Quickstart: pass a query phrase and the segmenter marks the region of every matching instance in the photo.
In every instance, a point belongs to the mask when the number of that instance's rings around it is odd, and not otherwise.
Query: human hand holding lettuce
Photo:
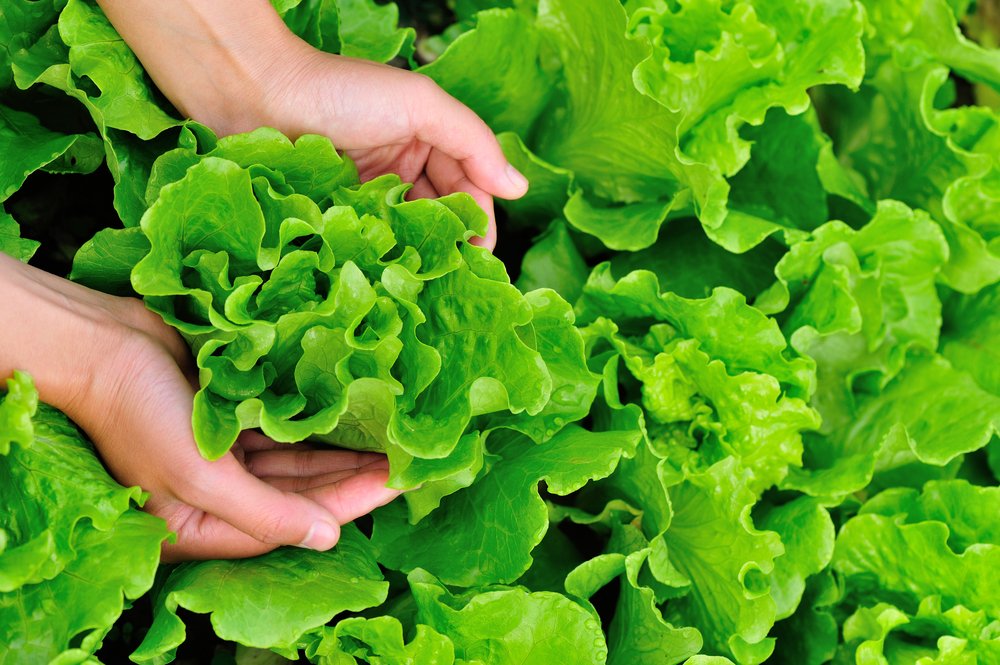
[[[287,29],[268,1],[210,3],[102,0],[100,4],[117,30],[131,46],[159,88],[181,112],[225,135],[271,126],[294,138],[306,134],[324,135],[357,164],[362,181],[391,172],[414,184],[411,197],[435,197],[466,191],[486,210],[491,222],[484,238],[473,241],[492,249],[497,241],[492,197],[519,198],[529,187],[523,176],[510,166],[490,128],[474,113],[426,77],[375,62],[326,53],[311,46]]]
[[[69,414],[92,438],[111,472],[125,485],[140,485],[152,494],[145,509],[164,518],[179,540],[164,547],[167,559],[253,556],[287,543],[327,550],[339,538],[339,526],[397,497],[399,491],[386,488],[387,465],[383,456],[373,453],[300,450],[246,432],[209,462],[197,452],[191,425],[193,366],[183,339],[135,300],[112,297],[68,282],[2,257],[2,283],[16,304],[5,309],[3,374],[22,368],[34,375],[42,398]],[[267,124],[294,136],[310,132],[331,135],[356,161],[365,180],[392,171],[416,183],[409,196],[437,196],[461,191],[469,193],[488,213],[489,224],[475,225],[485,237],[469,239],[493,248],[496,238],[491,195],[519,196],[527,186],[522,177],[509,167],[491,131],[476,115],[421,76],[374,63],[321,53],[290,34],[269,4],[192,6],[104,2],[104,8],[175,106],[224,135]],[[410,101],[410,113],[400,113],[399,98]],[[280,62],[285,76],[272,75]]]
[[[4,332],[0,370],[9,375],[16,367],[30,372],[45,400],[67,413],[89,434],[113,475],[124,485],[139,485],[151,494],[145,509],[165,519],[179,540],[164,547],[166,559],[247,556],[263,553],[283,544],[299,544],[316,549],[328,549],[337,541],[339,526],[394,498],[399,493],[385,488],[386,464],[382,456],[344,451],[274,450],[277,445],[260,435],[245,434],[230,454],[212,463],[199,455],[190,430],[193,388],[189,384],[191,360],[183,340],[137,300],[106,295],[56,277],[0,254],[0,279],[8,303],[0,315]]]

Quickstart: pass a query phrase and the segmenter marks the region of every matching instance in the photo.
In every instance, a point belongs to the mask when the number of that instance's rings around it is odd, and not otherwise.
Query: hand
[[[99,0],[100,5],[167,98],[183,113],[225,135],[269,125],[292,137],[308,133],[325,135],[357,163],[363,180],[391,172],[415,184],[410,196],[433,197],[463,191],[473,196],[490,217],[489,232],[479,243],[493,250],[497,238],[492,196],[515,199],[527,192],[528,182],[507,161],[492,131],[476,114],[448,94],[426,76],[375,63],[322,53],[291,34],[267,0],[218,0],[208,3],[191,0]]]
[[[151,495],[144,509],[163,518],[178,537],[176,544],[164,544],[164,560],[247,557],[263,553],[282,545],[299,545],[319,550],[330,549],[338,539],[340,526],[395,498],[400,492],[386,488],[388,465],[383,455],[332,450],[319,451],[275,443],[256,433],[245,432],[231,453],[211,463],[200,456],[191,429],[193,391],[189,379],[194,370],[184,341],[137,299],[109,296],[59,278],[0,254],[0,288],[6,300],[0,314],[0,375],[8,376],[17,368],[33,375],[42,400],[66,412],[89,436],[114,477],[124,485],[139,485]]]
[[[404,181],[414,182],[410,197],[433,198],[461,191],[470,194],[488,214],[490,224],[486,237],[473,241],[492,250],[497,240],[493,196],[510,199],[521,197],[528,190],[528,182],[506,159],[492,131],[476,114],[448,94],[428,77],[381,64],[324,53],[298,41],[281,50],[286,64],[276,68],[284,74],[262,80],[266,102],[256,114],[250,105],[241,107],[247,115],[215,124],[225,133],[249,130],[261,125],[274,127],[293,137],[308,133],[325,134],[356,163],[363,181],[387,173],[398,173]]]

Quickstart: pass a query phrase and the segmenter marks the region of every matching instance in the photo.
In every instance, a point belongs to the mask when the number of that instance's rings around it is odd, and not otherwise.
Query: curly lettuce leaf
[[[785,504],[768,508],[758,520],[762,528],[778,534],[784,547],[784,552],[775,562],[774,570],[771,576],[771,596],[775,600],[777,620],[784,619],[792,615],[803,599],[808,578],[819,573],[829,565],[834,552],[835,528],[829,513],[817,500],[809,497],[799,497]]]
[[[445,499],[440,507],[415,525],[407,524],[405,509],[397,503],[387,506],[376,513],[373,542],[379,550],[379,560],[383,565],[406,572],[422,567],[445,583],[464,586],[514,582],[532,565],[531,552],[541,541],[549,526],[548,510],[538,491],[538,484],[544,480],[547,492],[562,496],[571,494],[590,482],[611,475],[622,456],[632,455],[641,435],[637,430],[592,432],[575,425],[568,425],[544,444],[536,445],[521,436],[500,432],[491,435],[487,443],[490,453],[498,457],[491,469],[472,486]]]
[[[851,109],[829,124],[838,159],[863,178],[872,199],[895,199],[912,207],[926,210],[941,228],[949,244],[948,263],[942,268],[942,281],[957,290],[970,294],[1000,279],[1000,255],[994,246],[997,233],[990,210],[998,209],[988,183],[996,180],[996,156],[1000,140],[1000,120],[995,112],[979,107],[940,108],[941,103],[948,105],[948,69],[909,54],[893,51],[890,57],[880,60],[859,95],[847,101],[842,93],[829,94],[829,103]],[[829,106],[821,100],[821,118]]]
[[[512,10],[496,9],[477,13],[475,29],[460,35],[450,46],[446,55],[417,70],[431,78],[446,91],[459,97],[498,133],[512,132],[525,137],[552,95],[553,75],[541,66],[541,37],[529,17]],[[478,71],[490,74],[475,85],[471,85],[469,74]],[[519,44],[517,49],[508,48],[512,42]]]
[[[698,222],[692,219],[671,221],[669,236],[660,239],[653,245],[637,252],[623,252],[611,257],[612,274],[619,277],[636,270],[647,270],[656,274],[662,290],[693,299],[709,297],[717,287],[726,287],[745,294],[758,294],[773,282],[775,265],[788,249],[775,242],[766,242],[742,254],[735,254],[724,249],[709,239]]]
[[[784,340],[774,322],[746,304],[733,290],[717,289],[709,299],[689,300],[672,293],[660,294],[655,275],[638,270],[615,282],[604,264],[594,271],[579,304],[583,321],[600,312],[617,321],[617,325],[600,317],[584,331],[594,345],[600,339],[620,356],[637,386],[625,385],[623,396],[644,406],[650,438],[678,466],[696,472],[733,456],[751,475],[750,488],[757,495],[783,479],[790,468],[801,465],[802,433],[819,427],[818,415],[801,398],[811,387],[810,367],[804,359],[786,357]],[[753,343],[741,343],[741,334],[753,335]],[[720,334],[721,326],[740,334]]]
[[[996,342],[1000,337],[1000,285],[994,285],[984,289],[974,296],[955,295],[946,302],[941,337],[941,354],[950,361],[955,368],[970,373],[981,388],[1000,397],[1000,358],[995,357],[998,351]]]
[[[708,647],[741,663],[761,663],[770,655],[774,645],[768,633],[776,618],[776,604],[770,593],[770,575],[783,547],[777,533],[755,529],[749,513],[755,499],[747,487],[749,479],[731,457],[700,474],[692,475],[668,490],[674,513],[669,527],[663,534],[672,565],[691,582],[691,592],[668,603],[664,615],[673,625],[692,625],[699,628]]]
[[[27,0],[15,0],[5,4],[4,11],[0,17],[0,82],[0,90],[5,90],[13,84],[14,75],[13,64],[21,54],[45,34],[57,19],[59,12],[64,4],[64,0],[46,0],[42,2]]]
[[[508,663],[539,665],[565,661],[587,665],[604,665],[608,652],[606,642],[598,621],[591,610],[562,595],[549,592],[531,593],[519,588],[491,587],[478,588],[455,596],[426,571],[415,570],[408,577],[417,611],[417,622],[428,626],[453,641],[457,658],[486,665],[502,665]]]
[[[112,479],[99,461],[90,445],[71,422],[51,407],[40,406],[32,418],[32,442],[27,446],[13,447],[0,462],[0,501],[12,509],[5,512],[6,547],[0,555],[0,591],[11,592],[24,585],[36,584],[55,578],[80,554],[76,541],[78,532],[90,528],[104,532],[111,530],[119,519],[131,510],[132,504],[141,504],[144,495],[138,487],[124,488]],[[7,412],[19,429],[20,441],[25,437],[24,416],[31,411]],[[26,399],[26,386],[22,380],[9,395]]]
[[[673,627],[697,627],[709,652],[725,654],[740,663],[761,663],[774,649],[773,639],[766,637],[776,618],[777,606],[771,595],[771,577],[775,562],[784,551],[777,533],[757,530],[749,514],[757,499],[749,488],[750,474],[731,456],[698,473],[678,472],[669,461],[652,449],[641,449],[634,459],[623,461],[608,483],[613,493],[643,512],[642,529],[651,542],[662,541],[663,555],[650,560],[650,571],[667,598],[661,609],[663,620]]]
[[[345,56],[381,62],[388,62],[398,57],[412,59],[416,34],[413,28],[399,26],[399,10],[395,3],[377,3],[373,0],[336,0],[339,28],[339,48],[338,53]]]
[[[676,337],[698,340],[703,350],[711,356],[722,360],[731,371],[756,371],[774,376],[791,396],[805,397],[813,392],[815,380],[811,361],[788,352],[787,343],[776,322],[747,304],[744,296],[730,289],[718,287],[709,298],[688,299],[669,292],[662,292],[656,275],[648,271],[638,270],[616,280],[607,264],[600,264],[591,274],[578,307],[580,324],[586,324],[601,316],[611,319],[628,335],[634,329],[645,335],[651,323],[665,323],[676,330]],[[718,323],[725,321],[727,328],[723,331]]]
[[[16,220],[4,211],[2,204],[0,204],[0,251],[23,262],[28,262],[40,245],[37,241],[21,237],[20,227]]]
[[[162,521],[133,509],[124,513],[106,530],[84,526],[75,533],[74,546],[78,553],[55,577],[35,584],[27,584],[9,592],[0,593],[0,638],[5,647],[0,653],[0,663],[43,662],[90,662],[129,603],[147,593],[153,584],[160,555],[160,544],[168,534]]]
[[[664,551],[662,539],[650,543],[636,526],[611,518],[610,525],[612,534],[604,553],[585,562],[570,572],[565,581],[566,592],[582,598],[589,598],[615,578],[619,578],[620,590],[612,621],[608,631],[609,663],[613,665],[632,665],[677,664],[698,653],[703,645],[701,634],[695,627],[675,627],[664,620],[659,607],[656,581],[652,577],[650,562]],[[587,521],[600,521],[603,515]],[[623,514],[632,517],[627,510]]]
[[[178,614],[178,608],[211,615],[213,628],[220,638],[259,648],[293,649],[306,633],[328,622],[336,615],[346,611],[358,611],[379,605],[385,600],[388,588],[374,559],[369,542],[354,526],[345,525],[338,546],[329,552],[316,552],[291,548],[282,548],[253,559],[188,562],[174,569],[158,591],[152,623],[142,643],[130,658],[137,663],[160,662],[171,659],[185,637],[185,624]],[[262,595],[262,586],[269,591]]]
[[[10,452],[12,444],[17,444],[22,447],[30,446],[34,438],[34,428],[31,420],[36,414],[38,406],[38,398],[31,376],[23,372],[15,372],[13,376],[6,380],[6,390],[3,401],[0,401],[0,447],[0,455],[6,455]]]
[[[305,640],[304,652],[309,661],[321,665],[353,665],[359,662],[389,662],[401,665],[455,665],[455,648],[450,639],[426,625],[417,625],[412,638],[408,641],[404,638],[403,625],[394,617],[382,616],[370,618],[353,617],[342,620],[332,627],[325,627]]]
[[[842,527],[837,539],[832,568],[846,579],[848,592],[871,601],[888,602],[908,613],[916,612],[921,601],[931,596],[939,596],[943,609],[960,605],[993,619],[1000,617],[1000,598],[992,581],[1000,561],[1000,546],[994,521],[995,511],[989,510],[997,501],[998,488],[978,488],[962,481],[927,484],[923,493],[893,492],[887,497],[877,496]],[[957,499],[970,505],[956,514],[947,509]],[[952,538],[952,523],[959,530],[960,538]],[[978,510],[976,500],[987,502]]]
[[[91,134],[65,134],[45,129],[35,116],[0,105],[0,150],[6,156],[0,164],[0,202],[4,201],[13,193],[18,190],[30,174],[41,169],[51,172],[65,172],[88,173],[96,169],[103,161],[103,148],[98,138]]]
[[[856,662],[918,663],[927,664],[996,662],[1000,657],[1000,637],[983,612],[973,612],[959,605],[942,611],[940,596],[930,596],[922,600],[916,614],[909,616],[890,604],[880,603],[871,607],[862,607],[844,621],[844,642],[837,656],[847,659],[853,655]]]
[[[525,292],[540,288],[549,288],[554,290],[568,302],[573,304],[579,298],[589,274],[589,270],[565,223],[557,219],[536,240],[523,256],[520,274],[515,286]]]
[[[703,7],[669,6],[665,3],[633,3],[630,18],[618,3],[601,0],[571,3],[551,0],[539,2],[537,14],[506,10],[479,13],[477,26],[457,39],[426,71],[457,97],[482,113],[495,129],[518,131],[523,144],[512,138],[504,140],[508,155],[522,169],[541,172],[524,202],[510,205],[516,215],[541,215],[542,211],[561,210],[572,226],[598,238],[611,249],[638,250],[653,244],[669,215],[696,211],[712,238],[732,250],[745,251],[781,228],[780,214],[768,208],[766,218],[759,217],[752,191],[740,183],[741,205],[754,213],[733,211],[727,223],[728,177],[738,173],[750,157],[750,143],[738,133],[743,124],[761,125],[769,108],[780,107],[795,115],[809,108],[806,89],[824,83],[859,84],[863,70],[860,35],[863,23],[859,8],[851,2],[825,2],[822,11],[810,11],[806,4],[739,3],[735,9],[712,3]],[[464,66],[467,60],[493,62],[502,56],[511,66],[488,69]],[[797,34],[824,35],[813,48],[794,48]],[[762,142],[760,163],[782,139]],[[810,177],[790,161],[783,172]],[[806,211],[789,203],[781,209],[795,216]],[[798,223],[806,226],[824,221],[813,216]],[[791,160],[809,161],[811,155],[797,152]],[[765,181],[759,170],[743,179]],[[822,191],[812,187],[819,200],[816,210],[822,210]]]
[[[856,87],[863,75],[863,55],[861,47],[862,14],[852,2],[824,2],[820,5],[804,2],[740,2],[731,7],[718,2],[700,3],[644,3],[632,13],[630,30],[650,40],[653,52],[634,72],[638,88],[670,110],[676,124],[676,157],[686,170],[685,180],[692,190],[699,218],[712,239],[732,251],[745,251],[779,228],[770,220],[755,223],[753,215],[727,213],[728,177],[738,173],[751,157],[750,143],[738,134],[741,124],[760,125],[770,108],[781,107],[793,116],[804,112],[810,104],[806,91],[814,86],[837,83]],[[802,41],[800,35],[810,35],[810,40]]]
[[[0,402],[0,500],[6,509],[0,513],[0,645],[0,663],[28,662],[82,662],[91,659],[129,601],[140,597],[151,588],[159,559],[160,543],[169,535],[162,520],[136,510],[143,497],[139,488],[123,488],[108,476],[89,443],[63,415],[45,405],[39,406],[32,380],[20,372],[8,382],[8,390]]]
[[[169,104],[165,103],[131,50],[113,28],[96,4],[88,0],[69,0],[59,12],[57,21],[34,40],[13,54],[12,65],[16,85],[23,90],[38,86],[55,89],[80,103],[90,116],[104,144],[106,163],[115,181],[115,209],[126,225],[135,225],[145,210],[140,194],[145,185],[152,164],[158,154],[173,147],[174,135],[169,130],[182,124]]]
[[[797,351],[816,360],[820,388],[813,403],[823,416],[826,433],[843,426],[853,417],[853,391],[862,382],[880,389],[900,371],[910,349],[935,350],[941,321],[941,306],[934,282],[949,256],[945,237],[924,211],[913,211],[896,201],[881,201],[873,218],[857,231],[836,220],[816,229],[809,238],[794,245],[775,267],[776,283],[756,300],[756,306],[769,313],[785,311],[783,328]]]
[[[957,20],[964,13],[947,0],[863,0],[867,22],[870,27],[865,43],[867,52],[876,57],[895,51],[905,53],[911,57],[929,59],[947,66],[972,81],[984,83],[1000,91],[1000,52],[976,43],[965,36]]]
[[[820,665],[830,662],[837,650],[839,639],[839,624],[830,609],[843,595],[828,567],[823,572],[808,579],[800,604],[792,616],[777,623],[771,633],[776,639],[772,660],[777,663],[792,665]]]
[[[1000,402],[997,397],[981,390],[969,375],[955,370],[942,358],[934,356],[913,358],[882,394],[861,399],[853,418],[848,424],[827,436],[807,439],[803,469],[793,469],[782,486],[816,496],[836,498],[863,489],[878,475],[878,486],[911,485],[955,472],[962,455],[985,447],[995,435],[1000,424]]]
[[[276,440],[292,442],[312,438],[352,448],[388,452],[392,468],[390,483],[400,487],[424,486],[407,497],[414,521],[434,509],[443,497],[472,483],[483,464],[483,444],[478,432],[501,427],[522,431],[538,443],[551,437],[562,425],[585,417],[594,398],[598,377],[587,369],[582,340],[569,305],[553,291],[538,290],[525,295],[515,289],[497,258],[464,242],[484,229],[486,215],[464,194],[429,200],[403,201],[408,187],[391,175],[358,185],[356,169],[319,136],[303,136],[293,143],[273,130],[262,129],[249,134],[204,141],[188,131],[187,146],[167,152],[154,164],[145,196],[151,205],[138,228],[100,234],[78,254],[73,277],[119,289],[124,261],[138,259],[131,271],[131,285],[150,307],[184,334],[195,352],[201,376],[193,416],[195,438],[204,454],[213,458],[225,453],[241,430],[257,427]],[[117,257],[108,267],[100,264],[108,254]]]

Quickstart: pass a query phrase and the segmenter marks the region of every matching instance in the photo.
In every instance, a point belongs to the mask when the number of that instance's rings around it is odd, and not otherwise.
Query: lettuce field
[[[257,429],[276,440],[384,451],[401,498],[348,526],[329,553],[286,547],[256,558],[160,564],[164,522],[141,511],[143,491],[115,483],[83,434],[62,414],[40,402],[29,374],[10,376],[0,407],[0,663],[282,663],[436,665],[1000,664],[1000,9],[990,0],[415,0],[272,0],[288,27],[317,48],[421,71],[482,116],[532,187],[523,199],[499,204],[496,254],[466,242],[486,229],[487,217],[466,194],[408,201],[408,185],[392,174],[361,183],[356,166],[323,136],[286,137],[269,127],[221,138],[172,109],[93,0],[0,0],[0,250],[102,292],[139,297],[189,342],[201,377],[191,425],[203,456],[219,458],[245,429]]]

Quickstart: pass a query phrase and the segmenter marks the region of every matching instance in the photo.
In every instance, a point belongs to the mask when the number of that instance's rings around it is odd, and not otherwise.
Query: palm
[[[405,182],[416,182],[425,171],[431,147],[425,143],[409,136],[394,143],[368,148],[348,150],[345,152],[357,165],[361,179],[366,181],[387,173],[397,173]]]

